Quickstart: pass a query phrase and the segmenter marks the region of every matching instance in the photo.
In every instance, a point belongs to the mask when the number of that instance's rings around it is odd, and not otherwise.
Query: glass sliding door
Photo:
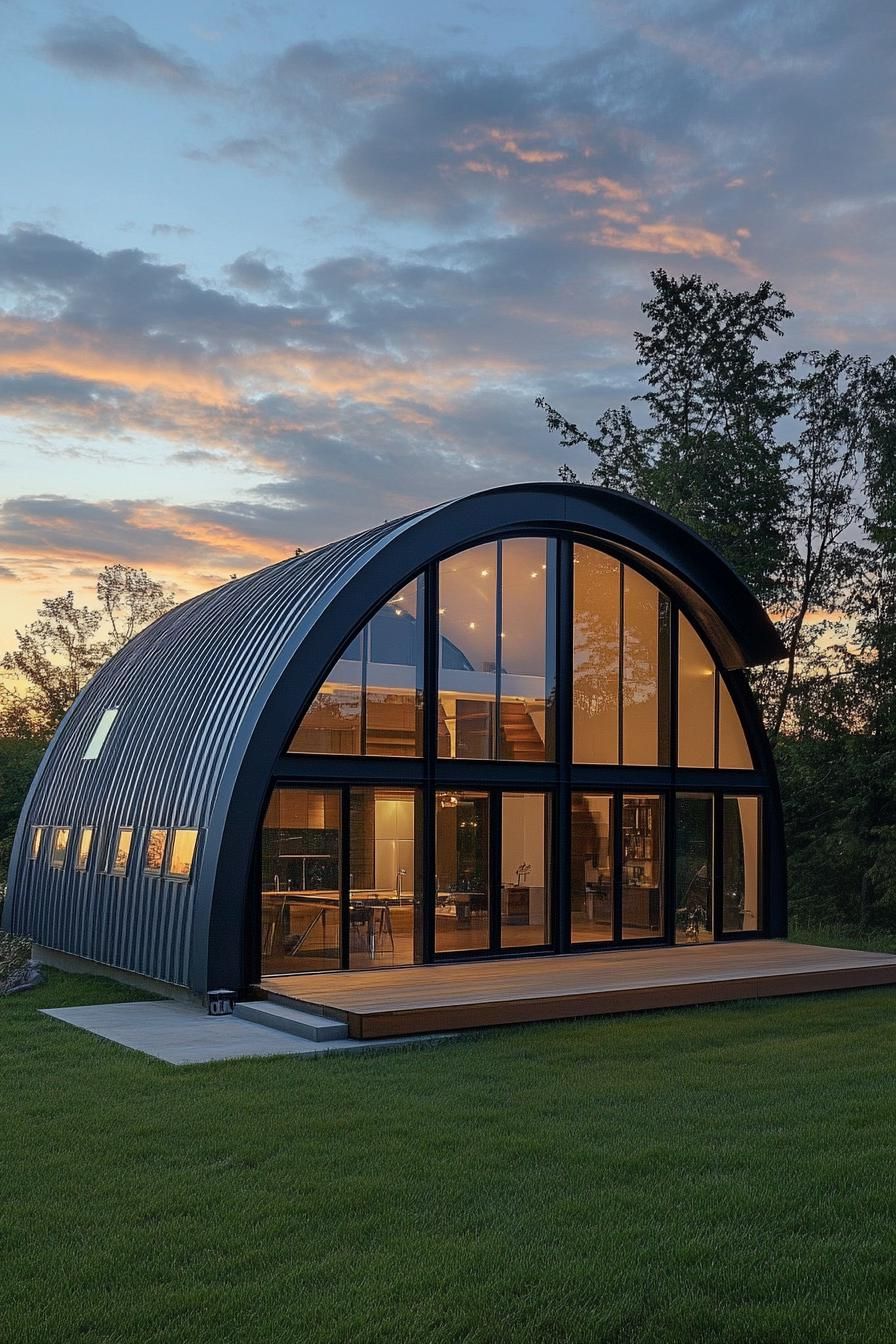
[[[762,892],[761,869],[762,800],[757,795],[742,796],[724,796],[722,807],[722,932],[757,932],[762,930]]]
[[[261,850],[261,967],[263,975],[339,969],[341,956],[340,917],[341,791],[282,786],[274,789],[263,823]]]
[[[678,793],[675,803],[675,943],[694,944],[713,941],[714,873],[714,800],[711,794]]]
[[[435,915],[435,953],[458,953],[488,949],[490,944],[491,876],[490,869],[489,794],[477,791],[437,791],[435,813],[436,832],[435,839],[436,876]]]
[[[422,811],[419,790],[382,787],[352,788],[350,796],[350,871],[348,901],[349,965],[351,969],[406,965],[422,961],[422,875],[420,834]]]
[[[664,849],[663,798],[654,794],[624,794],[622,805],[622,939],[660,938],[664,932]]]
[[[500,944],[502,949],[546,945],[550,940],[550,802],[546,793],[519,793],[503,792],[501,799],[501,925]]]
[[[614,862],[614,800],[611,794],[574,793],[572,797],[571,818],[571,913],[570,938],[572,942],[611,941],[613,936]]]

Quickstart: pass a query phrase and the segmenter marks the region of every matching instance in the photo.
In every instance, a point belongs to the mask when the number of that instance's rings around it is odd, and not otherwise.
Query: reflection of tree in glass
[[[605,740],[599,749],[594,743],[593,748],[615,760],[615,723],[618,701],[619,645],[619,562],[591,547],[577,546],[575,556],[575,616],[573,654],[574,672],[573,697],[576,720],[584,728],[589,721]]]
[[[618,636],[618,617],[616,611],[586,609],[577,610],[574,635],[574,702],[576,710],[591,717],[597,717],[607,712],[614,712],[617,704],[619,651]]]
[[[161,869],[166,837],[166,831],[162,829],[152,829],[149,834],[146,853],[146,867],[150,870],[157,871]]]
[[[645,704],[655,697],[657,689],[659,630],[658,592],[654,587],[627,570],[625,582],[624,623],[624,659],[622,689],[624,707]]]
[[[126,868],[131,844],[131,831],[121,831],[119,835],[116,848],[114,863],[114,870],[123,872]]]

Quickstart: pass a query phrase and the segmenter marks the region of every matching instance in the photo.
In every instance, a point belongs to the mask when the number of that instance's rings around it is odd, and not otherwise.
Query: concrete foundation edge
[[[164,998],[192,1004],[204,1004],[204,998],[185,987],[157,980],[138,973],[93,961],[68,953],[32,943],[32,959],[44,966],[61,970],[69,973],[99,976]]]

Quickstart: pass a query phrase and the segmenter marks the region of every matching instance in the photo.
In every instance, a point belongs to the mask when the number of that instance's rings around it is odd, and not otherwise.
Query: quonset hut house
[[[627,496],[594,487],[556,483],[518,485],[474,494],[283,561],[181,604],[136,637],[99,671],[68,712],[44,757],[24,807],[12,854],[4,927],[33,940],[42,958],[204,993],[222,985],[246,992],[266,979],[320,970],[358,972],[441,962],[672,946],[782,936],[787,927],[780,803],[770,751],[743,670],[783,656],[778,636],[763,609],[720,555],[679,522]]]

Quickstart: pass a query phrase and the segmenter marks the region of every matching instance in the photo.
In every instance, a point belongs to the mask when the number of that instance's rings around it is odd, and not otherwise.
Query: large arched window
[[[595,546],[577,543],[572,548],[573,590],[571,630],[558,630],[557,540],[543,537],[518,537],[487,542],[453,555],[438,564],[437,752],[438,758],[542,763],[556,760],[557,654],[562,640],[572,641],[572,762],[579,764],[750,770],[755,767],[740,717],[715,659],[689,618],[640,572]],[[337,659],[293,737],[289,751],[326,755],[419,757],[423,754],[425,581],[422,574],[391,596]],[[673,741],[673,650],[677,640],[677,732]]]
[[[294,734],[289,752],[345,759],[344,774],[319,761],[306,784],[283,779],[274,792],[263,830],[263,964],[269,973],[340,966],[354,969],[505,952],[673,942],[687,943],[762,931],[762,786],[726,675],[691,614],[633,563],[594,544],[562,537],[518,536],[489,540],[434,562],[386,601],[338,656]],[[378,766],[375,758],[404,757],[407,763]]]

